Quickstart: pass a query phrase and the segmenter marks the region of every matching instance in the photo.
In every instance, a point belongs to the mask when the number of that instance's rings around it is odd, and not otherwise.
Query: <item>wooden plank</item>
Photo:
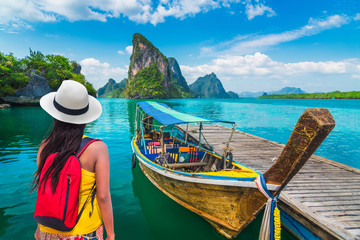
[[[357,236],[359,237],[355,239],[359,239],[360,237],[360,228],[356,228],[358,229],[349,229],[348,231],[352,234]]]
[[[314,206],[314,205],[310,207],[315,211],[319,212],[328,212],[345,211],[351,211],[360,210],[360,206],[358,205],[339,205],[335,207],[333,206],[335,205],[330,205]],[[308,205],[304,203],[303,203],[303,205]]]
[[[352,211],[343,211],[331,212],[323,213],[324,215],[329,216],[334,216],[334,218],[337,217],[355,217],[360,216],[360,210],[356,210]]]
[[[357,222],[359,228],[360,226],[360,216],[358,215],[354,215],[350,216],[340,216],[332,217],[338,221],[345,222]],[[330,216],[334,216],[332,215],[324,215],[330,217]]]
[[[306,199],[301,199],[301,202],[306,205],[310,207],[321,207],[334,206],[334,208],[350,208],[356,210],[356,209],[360,210],[360,202],[352,200],[348,201],[321,201],[319,198],[318,201],[306,201]]]
[[[290,193],[292,197],[300,198],[304,199],[323,198],[321,197],[332,198],[336,199],[334,198],[344,199],[348,198],[360,200],[360,193],[352,193],[344,190],[340,190],[339,188],[338,192],[334,192],[337,194],[327,192],[325,191],[320,191],[317,193],[313,191],[304,191],[300,192],[298,191],[290,192],[292,191],[287,191],[287,193]]]
[[[319,203],[324,203],[329,204],[332,202],[338,202],[338,203],[334,205],[349,205],[351,204],[360,205],[359,198],[358,196],[322,196],[320,197],[312,195],[310,196],[299,197],[296,195],[290,195],[293,197],[299,200],[304,203],[310,203],[314,202]]]

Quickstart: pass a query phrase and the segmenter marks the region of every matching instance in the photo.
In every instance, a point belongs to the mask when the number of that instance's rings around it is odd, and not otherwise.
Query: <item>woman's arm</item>
[[[37,226],[37,228],[35,233],[34,236],[36,240],[41,240],[40,232],[40,228],[38,223]]]
[[[97,199],[107,234],[107,240],[111,240],[115,239],[114,227],[113,220],[113,214],[111,198],[110,191],[109,183],[110,173],[109,169],[110,167],[109,160],[109,156],[107,147],[105,143],[99,141],[94,143],[93,144],[96,149],[97,156],[95,165],[96,181],[96,189]]]

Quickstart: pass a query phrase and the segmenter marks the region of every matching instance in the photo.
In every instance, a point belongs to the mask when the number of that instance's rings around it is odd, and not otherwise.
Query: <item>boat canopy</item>
[[[234,124],[234,122],[228,121],[218,120],[207,118],[206,118],[195,116],[177,111],[170,108],[170,107],[163,103],[143,101],[137,103],[145,113],[151,116],[158,121],[164,125],[184,124],[188,123],[211,122],[221,122],[225,123]]]

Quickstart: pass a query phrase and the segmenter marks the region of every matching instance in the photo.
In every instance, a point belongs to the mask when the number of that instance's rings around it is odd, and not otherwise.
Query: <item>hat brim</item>
[[[40,106],[49,114],[54,118],[63,122],[75,124],[84,124],[89,123],[99,118],[102,112],[102,108],[100,103],[97,99],[92,96],[89,95],[89,108],[87,112],[83,114],[79,115],[71,115],[63,113],[56,109],[53,103],[56,93],[57,92],[52,92],[43,96],[40,100]]]

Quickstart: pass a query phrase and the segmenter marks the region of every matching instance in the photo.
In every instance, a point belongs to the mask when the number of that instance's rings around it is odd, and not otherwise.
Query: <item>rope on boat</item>
[[[266,205],[260,231],[259,240],[280,240],[281,236],[281,230],[280,211],[277,206],[277,200],[279,196],[273,197],[269,190],[267,188],[266,181],[262,173],[261,175],[254,180],[260,192],[268,199]]]

